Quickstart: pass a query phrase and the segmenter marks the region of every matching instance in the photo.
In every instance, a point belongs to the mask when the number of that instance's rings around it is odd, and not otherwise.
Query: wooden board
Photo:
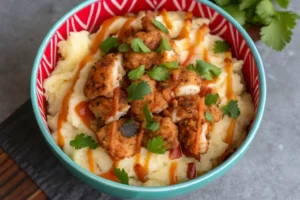
[[[32,200],[42,200],[47,199],[46,195],[28,175],[17,165],[9,155],[0,148],[0,199],[7,200],[25,199]]]

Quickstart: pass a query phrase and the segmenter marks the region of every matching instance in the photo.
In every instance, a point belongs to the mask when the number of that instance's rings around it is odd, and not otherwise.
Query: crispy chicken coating
[[[104,126],[96,133],[97,139],[101,147],[105,149],[108,154],[116,160],[118,160],[135,155],[137,148],[139,148],[140,144],[138,143],[142,142],[138,140],[138,135],[134,135],[134,136],[129,138],[122,135],[121,128],[121,127],[126,120],[122,119],[115,122],[113,122]]]
[[[84,89],[84,93],[86,97],[90,99],[94,99],[99,96],[112,97],[113,95],[113,90],[120,85],[120,83],[122,79],[126,72],[124,70],[122,66],[122,58],[121,54],[116,54],[112,53],[104,56],[91,70],[89,74],[89,76],[85,84]]]
[[[120,117],[125,115],[129,109],[130,107],[127,102],[127,96],[122,89],[120,92],[118,98],[119,98],[118,111],[114,117],[112,112],[113,100],[114,102],[113,98],[101,97],[97,97],[97,98],[90,101],[89,106],[90,109],[94,114],[97,118],[100,118],[105,121],[106,124],[119,119]]]
[[[124,67],[131,70],[137,68],[142,65],[144,65],[146,70],[150,70],[151,69],[155,66],[159,64],[160,64],[161,59],[161,55],[160,55],[155,52],[151,52],[146,54],[142,53],[129,52],[124,54]]]
[[[170,118],[166,117],[164,118],[156,116],[152,119],[155,121],[160,123],[160,127],[157,131],[153,132],[149,130],[145,129],[145,132],[143,138],[143,145],[146,146],[147,146],[148,140],[158,136],[161,136],[166,143],[165,147],[168,149],[172,149],[178,147],[179,143],[178,138],[178,130],[176,125],[172,122]]]

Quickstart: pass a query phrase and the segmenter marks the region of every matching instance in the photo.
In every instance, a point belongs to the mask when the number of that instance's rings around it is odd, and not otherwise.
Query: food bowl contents
[[[67,40],[59,42],[58,46],[61,57],[54,70],[44,83],[45,95],[48,105],[47,121],[53,137],[60,148],[79,165],[97,175],[110,180],[132,185],[145,186],[165,186],[187,181],[209,171],[220,164],[240,146],[247,134],[247,129],[254,115],[254,108],[251,95],[247,93],[242,73],[243,61],[233,57],[229,44],[217,35],[210,34],[209,19],[195,17],[191,12],[169,12],[163,10],[159,12],[144,11],[137,14],[127,14],[123,16],[115,16],[104,21],[97,33],[92,34],[85,31],[70,33]]]

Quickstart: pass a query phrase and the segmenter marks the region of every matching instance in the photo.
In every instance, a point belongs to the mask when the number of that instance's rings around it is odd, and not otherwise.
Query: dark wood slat
[[[0,152],[2,163],[0,166],[0,199],[7,200],[23,199],[27,199],[29,198],[33,200],[47,199],[46,195],[45,194],[29,176],[10,158],[9,155],[0,148]]]

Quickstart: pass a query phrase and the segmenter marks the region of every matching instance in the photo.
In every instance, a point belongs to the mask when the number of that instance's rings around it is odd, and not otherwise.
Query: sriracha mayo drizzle
[[[195,141],[194,150],[192,150],[196,153],[199,152],[199,141],[200,137],[199,137],[201,133],[202,129],[202,123],[204,107],[204,102],[205,98],[201,98],[199,104],[198,108],[198,112],[197,129]]]
[[[134,170],[139,180],[144,183],[145,182],[147,181],[146,177],[149,171],[149,165],[150,159],[152,155],[152,153],[150,152],[148,152],[146,157],[144,166],[143,167],[140,163],[139,165],[140,159],[140,154],[139,152],[136,156],[134,167]]]
[[[97,52],[102,41],[103,41],[108,28],[115,20],[119,18],[120,17],[113,17],[103,22],[102,27],[99,33],[98,33],[93,41],[92,45],[90,49],[90,53],[81,61],[74,77],[72,83],[71,87],[63,99],[63,100],[57,123],[57,143],[60,148],[63,148],[64,144],[65,144],[63,136],[61,130],[63,125],[67,120],[68,113],[69,109],[69,102],[72,95],[74,91],[74,87],[78,79],[79,79],[81,70],[85,67],[87,63],[91,61],[93,59],[93,55]]]
[[[173,27],[173,26],[168,16],[167,10],[165,9],[164,8],[161,12],[161,16],[162,14],[163,21],[168,29],[172,29]]]
[[[119,41],[122,41],[122,39],[125,35],[125,33],[128,27],[129,27],[133,20],[135,20],[135,18],[131,17],[133,18],[130,18],[124,23],[119,32],[118,37]]]
[[[191,60],[194,56],[195,55],[197,46],[199,46],[204,40],[205,35],[209,32],[209,29],[207,24],[203,24],[197,31],[196,34],[195,43],[190,47],[188,55],[184,62],[182,64],[183,67],[185,67],[189,64]]]
[[[87,153],[89,168],[89,170],[93,173],[95,173],[94,161],[93,157],[93,153],[92,149],[88,148]]]
[[[83,101],[81,102],[75,107],[75,111],[77,114],[81,119],[84,124],[91,130],[92,130],[91,126],[91,122],[95,120],[95,116],[94,115],[89,108],[89,104],[88,101]]]
[[[110,170],[105,173],[101,174],[100,176],[104,178],[115,182],[119,182],[119,181],[114,172],[114,166],[112,166]]]
[[[170,185],[173,185],[177,183],[177,162],[172,162],[169,169],[169,175]]]

